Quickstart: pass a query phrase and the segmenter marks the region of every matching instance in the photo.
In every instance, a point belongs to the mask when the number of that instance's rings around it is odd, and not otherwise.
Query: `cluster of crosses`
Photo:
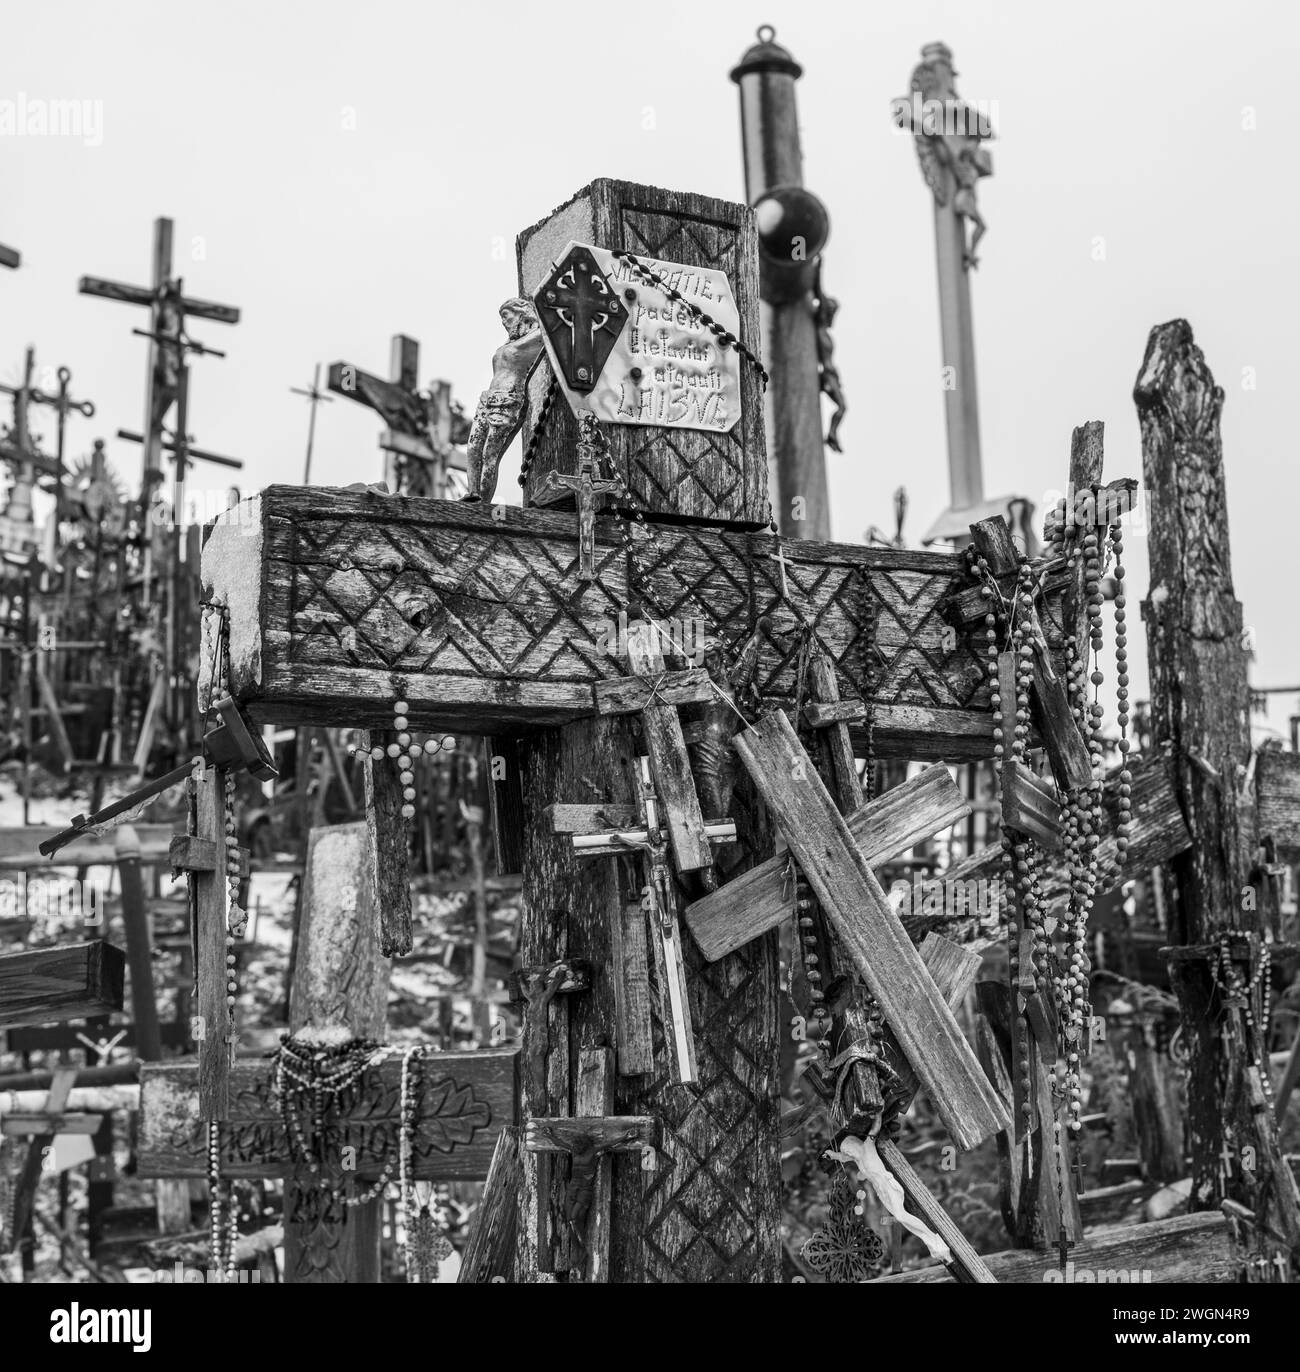
[[[340,901],[319,881],[291,1025],[380,1036],[387,960],[411,951],[413,936],[400,778],[388,756],[396,700],[407,730],[485,735],[493,761],[493,818],[504,869],[523,871],[520,1049],[441,1054],[423,1074],[414,1113],[414,1179],[488,1179],[460,1279],[775,1280],[780,1277],[779,925],[798,911],[830,998],[838,1056],[811,1074],[837,1127],[837,1155],[862,1169],[959,1281],[995,1280],[898,1149],[893,1128],[920,1090],[963,1152],[996,1135],[1037,1239],[1067,1249],[1083,1233],[1070,1176],[1053,1145],[1055,1040],[1019,986],[992,987],[976,1054],[955,1019],[981,964],[977,953],[932,932],[918,948],[882,889],[877,870],[971,812],[945,766],[931,765],[878,798],[864,793],[856,758],[972,762],[994,755],[979,586],[964,555],[786,540],[768,531],[761,370],[742,345],[758,335],[756,229],[746,206],[601,179],[518,238],[521,290],[549,280],[574,241],[621,255],[640,269],[625,299],[665,306],[671,271],[714,272],[728,283],[739,329],[714,340],[740,354],[736,414],[726,430],[637,422],[604,424],[596,454],[583,403],[595,368],[626,364],[619,351],[562,331],[607,328],[608,298],[570,299],[547,321],[547,351],[528,381],[523,508],[274,485],[213,523],[203,553],[204,598],[224,614],[224,639],[207,638],[200,682],[217,681],[252,719],[367,729],[367,821],[347,828],[347,854],[331,868],[369,871],[354,899]],[[191,831],[173,856],[195,883],[199,1018],[197,1064],[153,1064],[142,1071],[141,1174],[202,1177],[214,1121],[225,1176],[287,1175],[300,1194],[285,1210],[300,1280],[374,1279],[378,1232],[374,1208],[330,1206],[296,1171],[268,1065],[235,1061],[224,968],[227,901],[218,767],[195,768]],[[1088,753],[1061,686],[1065,641],[1086,632],[1083,575],[1064,569],[1046,579],[1031,690],[1035,736],[1062,786],[1087,775]],[[1138,771],[1133,842],[1110,846],[1109,881],[1186,854],[1191,840],[1163,764]],[[366,1182],[392,1167],[401,1108],[398,1063],[389,1061],[330,1133]],[[1002,770],[1004,832],[1057,847],[1057,792],[1051,780],[1009,763]],[[1000,517],[970,529],[989,576],[1011,592],[1020,560]],[[1101,425],[1076,430],[1069,482],[1101,493]],[[693,617],[708,621],[708,660],[669,666],[668,626]],[[955,875],[995,874],[997,850],[972,855]],[[1014,1061],[1019,1017],[1031,1022],[1032,1067]],[[1047,858],[1044,886],[1066,885],[1063,863]],[[625,626],[614,652],[600,638],[610,622]]]

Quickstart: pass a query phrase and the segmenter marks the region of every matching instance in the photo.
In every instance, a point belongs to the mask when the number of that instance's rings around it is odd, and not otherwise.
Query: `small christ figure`
[[[542,330],[532,302],[525,297],[513,297],[503,303],[498,312],[509,339],[493,354],[491,383],[479,398],[467,445],[468,487],[467,501],[491,500],[495,493],[501,457],[521,427],[525,404],[527,379],[541,354],[543,346]]]

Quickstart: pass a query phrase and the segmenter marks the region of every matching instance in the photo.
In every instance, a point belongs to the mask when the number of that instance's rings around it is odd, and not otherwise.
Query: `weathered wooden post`
[[[637,1155],[614,1155],[608,1279],[615,1281],[770,1281],[779,1275],[780,1178],[777,1120],[777,954],[775,937],[769,934],[711,968],[689,940],[685,955],[698,1075],[695,1085],[678,1085],[662,986],[650,998],[654,1061],[635,1076],[619,1061],[609,1114],[653,1117],[661,1126],[655,1170],[647,1175]],[[632,805],[639,791],[638,753],[643,750],[627,717],[612,714],[524,738],[518,752],[524,804],[524,913],[521,944],[525,964],[550,964],[569,958],[610,967],[625,904],[640,898],[641,882],[626,859],[577,866],[543,816],[556,801],[586,799]],[[757,247],[753,215],[741,205],[600,180],[519,238],[520,288],[531,295],[572,240],[633,252],[662,272],[704,268],[725,272],[744,344],[758,337]],[[649,520],[684,516],[730,529],[761,526],[767,515],[762,387],[755,367],[740,366],[737,423],[727,432],[611,424],[609,431],[615,466]],[[523,1064],[535,1035],[548,1037],[544,1082],[521,1072],[524,1117],[577,1115],[578,1056],[617,1042],[615,990],[611,977],[597,977],[588,993],[553,998],[543,1016],[525,1018]],[[541,406],[547,378],[534,374],[535,404],[524,428],[524,442],[534,454],[529,489],[553,466],[567,472],[577,427],[567,402]],[[633,589],[656,621],[697,612],[666,598],[667,585],[650,571]],[[747,853],[765,856],[771,840],[760,828],[743,834]],[[616,619],[620,608],[605,578],[608,612]],[[540,1252],[543,1271],[556,1266],[552,1253]]]
[[[1262,987],[1267,986],[1270,954],[1253,884],[1256,862],[1255,770],[1249,731],[1247,661],[1242,640],[1242,610],[1233,592],[1220,420],[1223,397],[1184,319],[1153,328],[1134,393],[1142,430],[1144,481],[1150,497],[1150,593],[1144,605],[1150,667],[1152,741],[1172,744],[1174,785],[1194,843],[1169,863],[1175,889],[1174,924],[1181,945],[1171,950],[1169,974],[1180,1003],[1189,1056],[1188,1121],[1192,1153],[1193,1209],[1208,1209],[1227,1197],[1245,1203],[1290,1246],[1300,1240],[1295,1184],[1280,1152],[1272,1114]]]

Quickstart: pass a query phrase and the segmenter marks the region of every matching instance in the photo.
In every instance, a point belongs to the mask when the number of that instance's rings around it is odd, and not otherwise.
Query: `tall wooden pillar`
[[[1279,1149],[1261,1078],[1268,1070],[1259,989],[1251,993],[1252,1014],[1221,986],[1220,941],[1227,934],[1233,961],[1265,930],[1252,880],[1256,843],[1246,657],[1242,642],[1242,611],[1233,591],[1220,420],[1223,398],[1186,321],[1178,320],[1153,328],[1134,392],[1143,438],[1143,479],[1150,495],[1150,593],[1144,604],[1152,696],[1152,745],[1171,744],[1177,796],[1194,842],[1170,864],[1175,898],[1171,979],[1179,998],[1189,1056],[1188,1124],[1191,1141],[1194,1209],[1212,1208],[1225,1196],[1249,1204],[1293,1244],[1300,1238],[1295,1187]],[[1253,967],[1244,960],[1237,967],[1247,982]],[[1255,957],[1270,954],[1255,942]]]
[[[384,1040],[390,963],[379,955],[375,884],[368,874],[367,823],[362,822],[317,828],[310,832],[303,883],[299,947],[289,1006],[290,1032],[296,1036],[337,1034],[380,1041]],[[285,1280],[291,1283],[379,1283],[382,1199],[346,1208],[336,1189],[323,1189],[309,1172],[297,1181],[291,1176],[285,1183]]]
[[[638,1154],[613,1156],[610,1281],[778,1281],[780,1203],[776,940],[771,934],[717,963],[707,964],[682,925],[699,1082],[675,1085],[650,958],[651,1070],[630,1074],[626,1055],[616,1062],[614,1111],[652,1117],[659,1129],[656,1168],[646,1171]],[[637,756],[644,748],[627,718],[599,718],[541,731],[520,739],[514,754],[521,778],[524,892],[521,954],[526,965],[584,958],[593,968],[590,990],[552,999],[547,1022],[526,1019],[522,1057],[522,1115],[589,1114],[577,1108],[579,1053],[616,1045],[614,929],[626,906],[641,899],[640,866],[633,858],[578,863],[544,816],[558,800],[632,802]],[[519,239],[520,289],[532,292],[569,238],[677,263],[725,269],[739,309],[742,341],[752,346],[758,313],[756,241],[752,213],[742,205],[599,180]],[[615,460],[653,523],[676,515],[724,529],[760,525],[766,512],[766,469],[760,388],[748,367],[742,373],[742,418],[728,435],[616,425],[606,428]],[[689,526],[673,526],[674,557],[646,555],[655,565],[648,588],[626,586],[613,534],[597,533],[598,580],[568,612],[596,636],[599,615],[617,617],[621,603],[644,594],[644,610],[656,616],[694,614],[682,597],[690,582],[705,588],[718,572]],[[541,487],[546,470],[572,461],[573,416],[561,396],[542,412],[547,379],[535,374],[525,444],[544,412],[529,488]],[[738,790],[735,810],[747,863],[772,852],[770,834],[747,827],[745,794]],[[545,1083],[536,1080],[540,1052],[545,1052]],[[549,1188],[553,1215],[561,1180]],[[563,1243],[563,1224],[550,1227]]]

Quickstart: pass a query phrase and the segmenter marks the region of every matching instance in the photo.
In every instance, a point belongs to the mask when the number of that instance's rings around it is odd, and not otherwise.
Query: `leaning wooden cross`
[[[625,665],[608,647],[608,626],[624,616],[666,626],[699,623],[726,661],[753,645],[751,690],[768,712],[795,708],[804,645],[815,646],[832,668],[851,745],[887,757],[963,760],[992,754],[989,690],[979,644],[946,624],[942,607],[969,587],[965,561],[949,554],[786,541],[765,532],[768,516],[758,339],[757,234],[745,206],[602,179],[519,238],[520,290],[535,297],[548,351],[528,380],[523,509],[274,486],[211,525],[202,562],[206,598],[226,607],[232,690],[256,720],[389,728],[399,698],[411,729],[487,734],[511,765],[496,781],[497,813],[514,815],[525,879],[522,954],[529,967],[580,959],[595,970],[578,1012],[557,996],[525,1025],[524,1061],[533,1035],[544,1033],[544,1078],[524,1088],[524,1119],[582,1118],[571,1070],[587,1054],[616,1044],[609,1117],[652,1120],[661,1164],[634,1186],[617,1180],[641,1162],[614,1152],[610,1251],[597,1270],[615,1280],[771,1280],[779,1273],[779,1143],[776,1135],[777,953],[771,933],[741,942],[710,965],[690,938],[680,940],[698,1079],[681,1092],[672,1044],[681,1028],[657,980],[649,997],[650,1034],[620,1032],[610,968],[624,966],[637,895],[625,862],[578,866],[571,839],[545,822],[548,807],[597,801],[635,826],[642,785],[631,760],[646,753],[670,840],[669,880],[696,897],[771,856],[773,837],[763,798],[797,854],[805,812],[831,844],[831,857],[804,850],[799,865],[824,883],[855,965],[900,1023],[890,1026],[963,1147],[1009,1122],[859,851],[859,837],[817,791],[784,776],[749,777],[726,741],[745,722],[677,662],[639,670],[641,745],[628,715],[600,713],[602,693],[628,691]],[[374,768],[373,823],[387,894],[380,908],[385,952],[409,949],[409,893],[403,893],[393,785],[381,763]],[[694,791],[711,796],[708,820],[735,819],[738,840],[715,851],[706,827],[665,789],[681,777],[679,746],[655,741],[666,711],[680,708]],[[571,479],[581,486],[579,421],[594,414],[608,447],[609,515],[572,510]],[[555,1270],[568,1208],[563,1158],[540,1209],[558,1217],[536,1266]],[[755,772],[761,755],[799,761],[764,722],[746,745]],[[1056,665],[1067,635],[1050,614],[1043,627]],[[691,1217],[704,1207],[712,1217],[706,1245]],[[526,1173],[533,1153],[517,1146],[509,1154]],[[580,317],[596,331],[590,340],[573,332]],[[525,1246],[541,1231],[528,1219]]]

